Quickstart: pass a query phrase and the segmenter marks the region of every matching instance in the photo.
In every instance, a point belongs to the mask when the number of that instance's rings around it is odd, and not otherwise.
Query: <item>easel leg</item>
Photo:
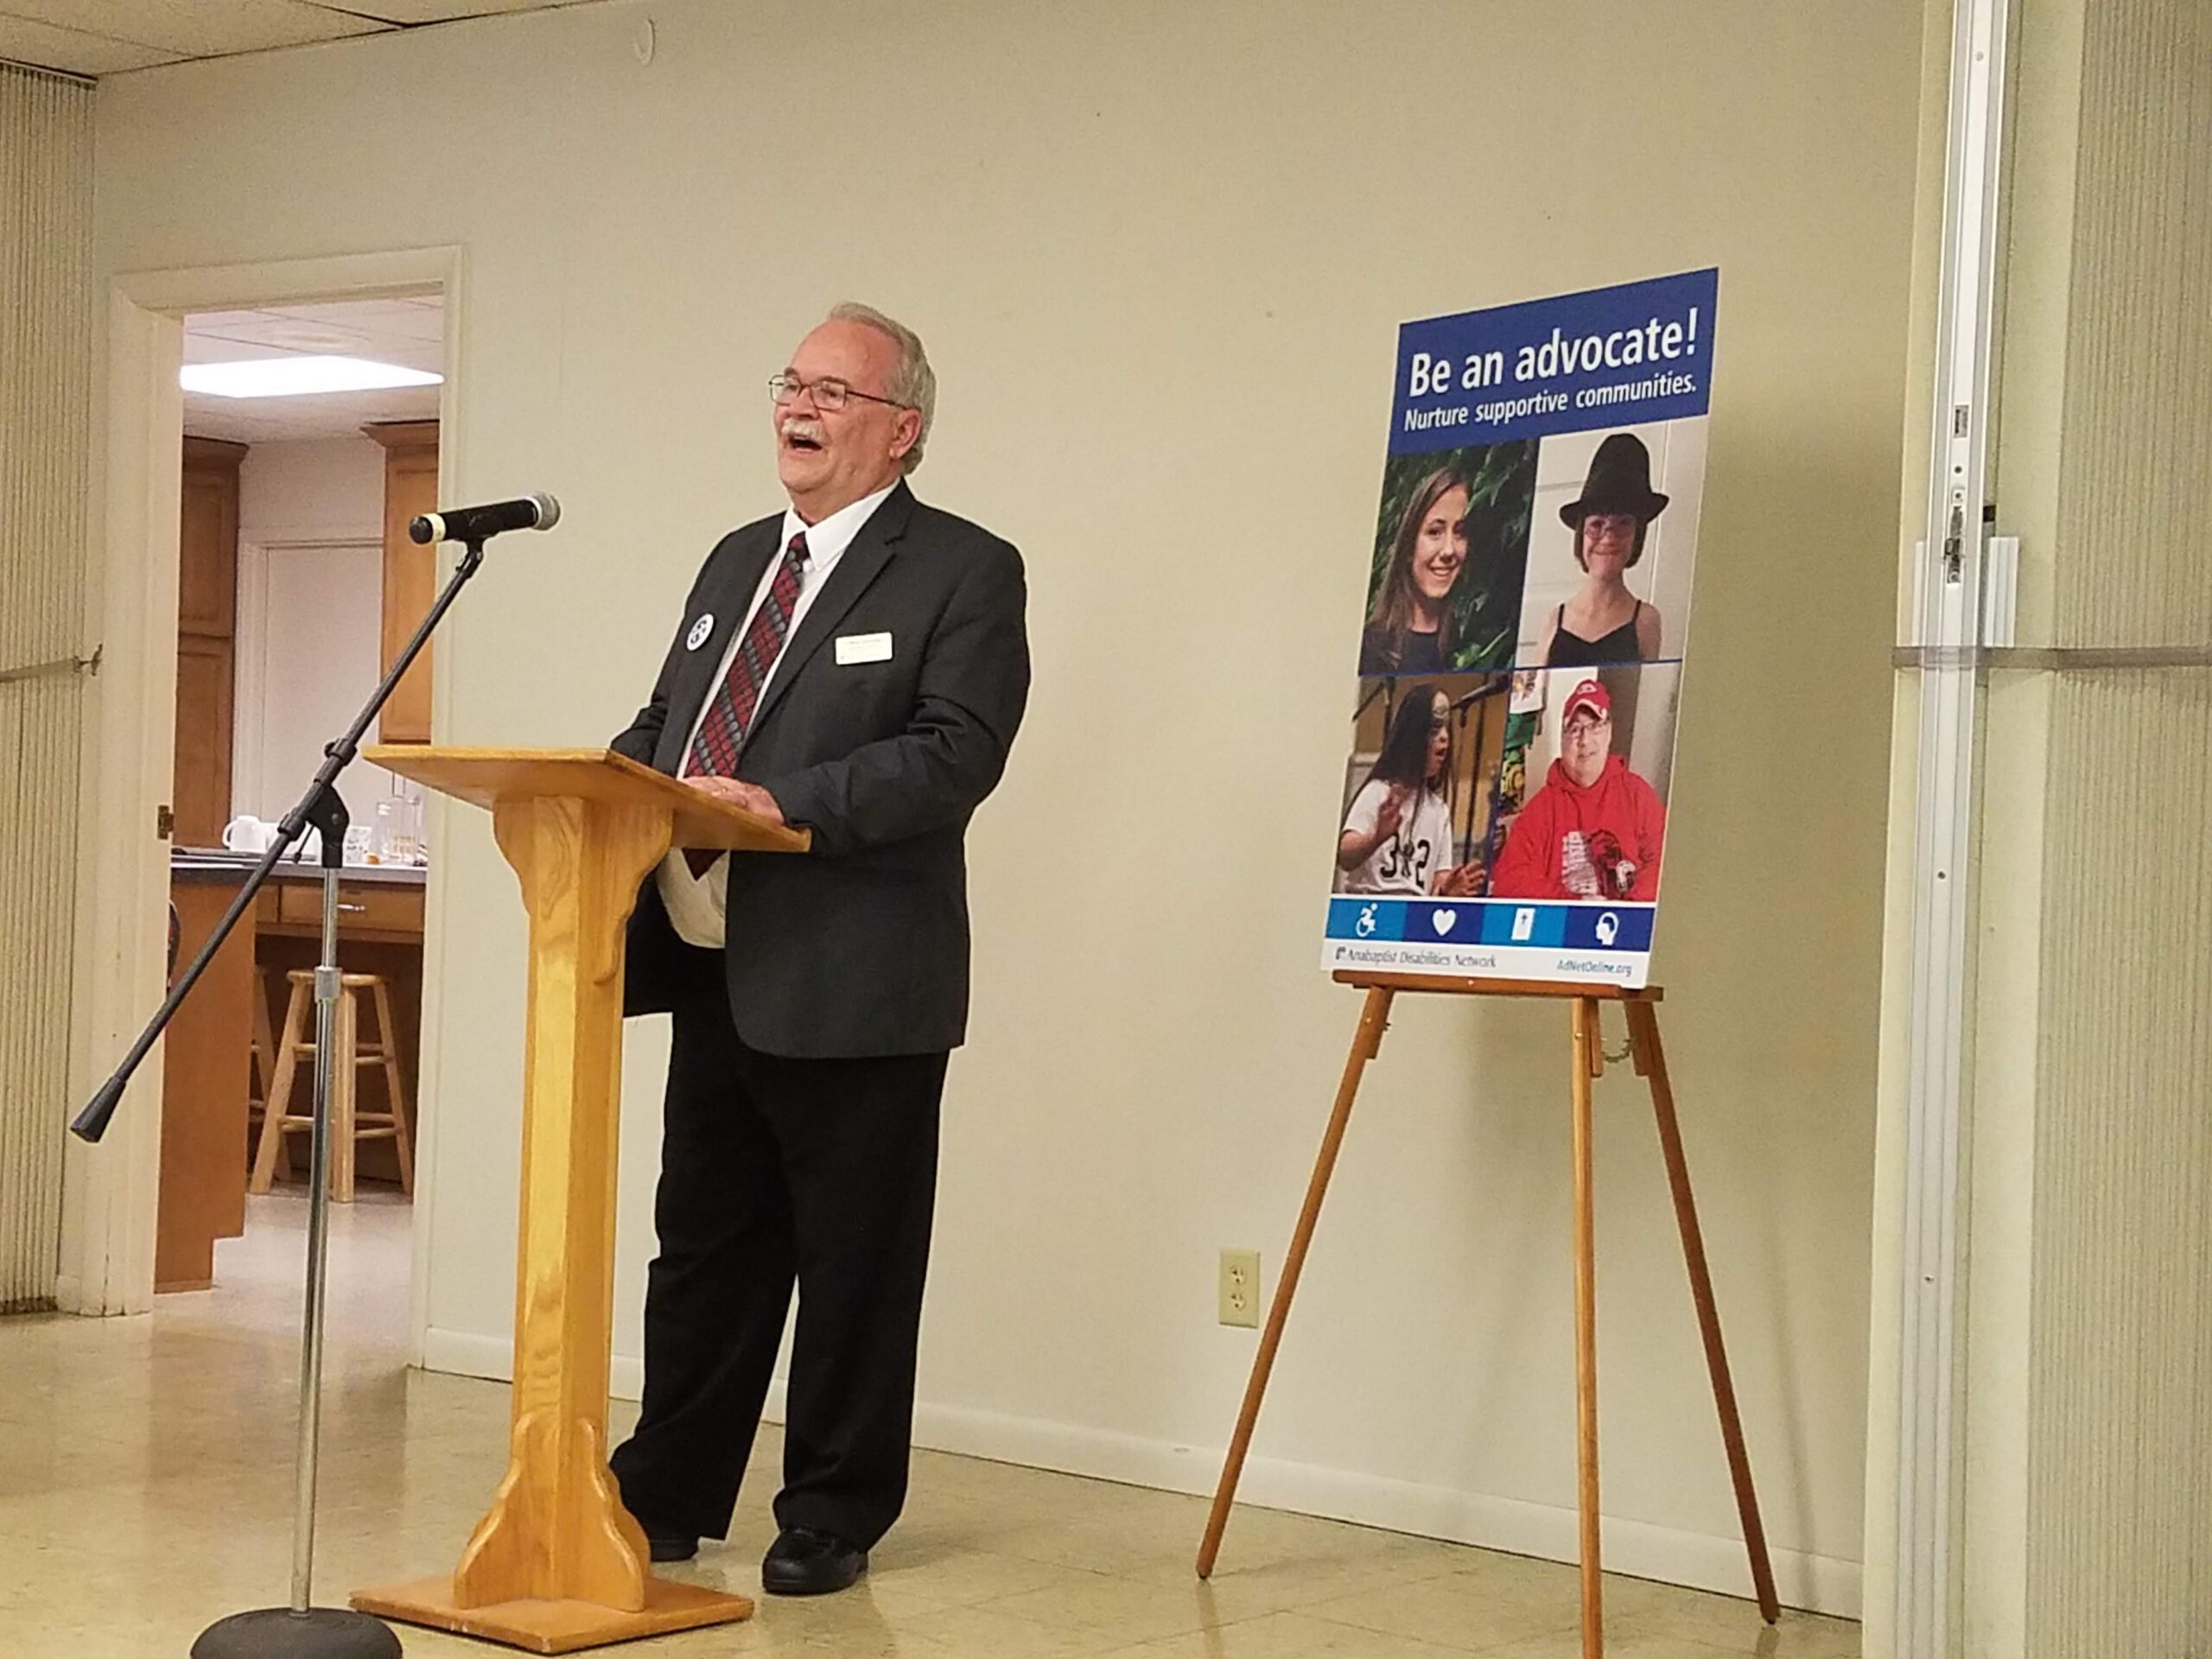
[[[1296,1228],[1285,1258],[1212,1505],[1197,1564],[1198,1577],[1207,1578],[1212,1571],[1261,1405],[1324,1196],[1338,1155],[1364,1066],[1377,1052],[1395,993],[1387,988],[1370,988]]]
[[[1768,1624],[1778,1621],[1779,1606],[1717,1311],[1654,1007],[1650,1003],[1630,1001],[1625,1007],[1637,1067],[1649,1081],[1657,1126],[1759,1608]]]
[[[1597,1421],[1593,1208],[1592,1134],[1592,1082],[1603,1062],[1598,1007],[1593,999],[1577,997],[1571,1005],[1573,1065],[1574,1228],[1580,1535],[1582,1603],[1582,1645],[1585,1659],[1602,1659],[1603,1628]]]

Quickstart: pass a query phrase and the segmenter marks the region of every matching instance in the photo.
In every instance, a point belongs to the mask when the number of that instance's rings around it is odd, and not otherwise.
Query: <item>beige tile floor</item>
[[[753,1623],[665,1638],[634,1650],[658,1656],[911,1656],[914,1659],[1575,1659],[1578,1598],[1573,1568],[1273,1511],[1240,1510],[1216,1578],[1200,1585],[1190,1567],[1205,1506],[1198,1499],[935,1453],[918,1454],[908,1515],[876,1552],[872,1576],[853,1592],[810,1602],[766,1600]],[[105,1322],[45,1316],[0,1321],[0,1659],[101,1659],[185,1655],[196,1632],[226,1612],[284,1600],[289,1590],[298,1276],[304,1205],[282,1194],[256,1202],[247,1237],[223,1246],[215,1292],[162,1298],[152,1318]],[[346,1588],[429,1573],[449,1564],[501,1473],[507,1401],[503,1385],[405,1370],[407,1210],[373,1200],[336,1212],[317,1585],[320,1600],[340,1600]],[[1859,1651],[1856,1625],[1793,1613],[1769,1631],[1748,1603],[1616,1577],[1607,1579],[1609,1653],[1621,1659],[1846,1659]],[[779,1445],[765,1430],[733,1535],[676,1575],[754,1594]],[[404,1631],[410,1656],[491,1655],[501,1650],[432,1632]]]

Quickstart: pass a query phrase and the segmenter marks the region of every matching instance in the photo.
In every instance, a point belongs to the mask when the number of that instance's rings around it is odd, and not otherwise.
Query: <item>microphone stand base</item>
[[[190,1659],[400,1659],[403,1650],[398,1637],[385,1624],[363,1613],[339,1608],[313,1607],[302,1613],[287,1607],[256,1610],[228,1616],[204,1630],[190,1649]]]

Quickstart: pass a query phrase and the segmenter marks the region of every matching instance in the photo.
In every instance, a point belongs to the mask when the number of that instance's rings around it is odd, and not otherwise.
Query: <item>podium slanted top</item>
[[[488,810],[507,798],[567,798],[621,804],[659,805],[671,812],[674,847],[795,854],[809,849],[811,832],[774,824],[758,816],[714,799],[645,766],[606,749],[519,749],[378,743],[363,747],[362,756],[379,766]]]

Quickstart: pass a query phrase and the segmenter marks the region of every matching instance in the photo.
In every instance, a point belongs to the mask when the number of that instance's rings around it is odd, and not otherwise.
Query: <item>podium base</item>
[[[579,1600],[523,1599],[476,1607],[461,1607],[452,1601],[452,1578],[448,1575],[353,1593],[353,1608],[385,1618],[454,1632],[542,1654],[552,1655],[746,1619],[754,1612],[749,1599],[660,1579],[647,1579],[646,1607],[634,1613]]]

